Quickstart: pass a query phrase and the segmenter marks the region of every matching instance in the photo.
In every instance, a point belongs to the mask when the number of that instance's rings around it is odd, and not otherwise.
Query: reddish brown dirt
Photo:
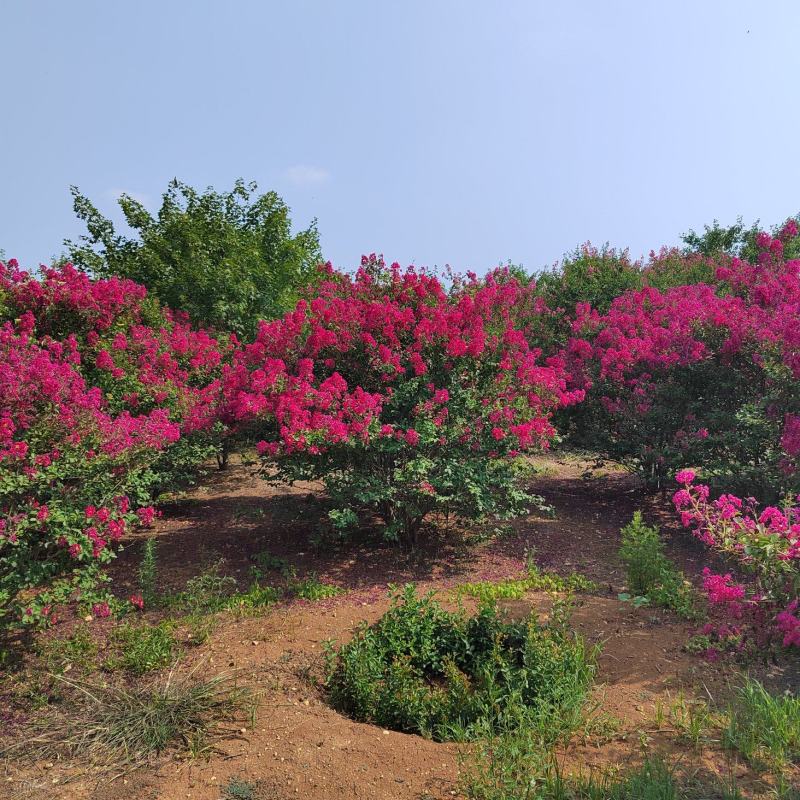
[[[328,708],[309,675],[318,674],[325,639],[345,640],[362,620],[374,621],[387,609],[386,586],[410,581],[441,591],[465,581],[518,574],[530,549],[540,567],[563,573],[578,570],[602,585],[599,593],[581,596],[573,624],[591,642],[602,643],[596,699],[602,711],[618,720],[616,732],[572,745],[563,757],[568,767],[587,769],[623,765],[641,757],[642,746],[689,763],[697,775],[725,775],[732,768],[743,786],[759,787],[759,777],[726,760],[717,744],[710,742],[698,748],[680,740],[668,723],[655,724],[658,707],[667,708],[681,693],[706,699],[724,692],[731,668],[707,663],[681,651],[693,628],[666,612],[634,608],[617,600],[625,575],[617,556],[620,529],[636,507],[645,507],[650,517],[668,519],[661,498],[644,498],[631,478],[619,472],[583,477],[587,464],[575,459],[549,458],[534,488],[557,508],[554,520],[533,516],[516,522],[508,535],[481,545],[468,544],[462,531],[440,530],[412,557],[388,546],[365,542],[318,553],[311,542],[322,504],[312,486],[271,489],[240,464],[214,477],[210,485],[169,506],[157,528],[160,574],[176,589],[207,564],[224,557],[224,570],[246,584],[252,554],[265,550],[289,560],[302,576],[312,572],[349,590],[343,596],[321,602],[284,604],[256,617],[223,617],[205,645],[187,651],[184,669],[198,668],[204,675],[235,671],[238,681],[259,693],[255,727],[243,720],[241,731],[207,760],[164,759],[160,764],[113,780],[95,777],[85,764],[8,765],[0,781],[0,798],[82,800],[220,800],[222,787],[233,777],[255,783],[261,800],[352,798],[376,800],[436,800],[458,796],[458,755],[456,747],[351,721]],[[700,548],[679,531],[673,531],[668,550],[690,575],[696,577],[703,562]],[[117,586],[133,588],[139,551],[134,542],[115,567]],[[527,614],[532,608],[546,614],[549,599],[535,593],[524,600],[504,604],[509,615]]]

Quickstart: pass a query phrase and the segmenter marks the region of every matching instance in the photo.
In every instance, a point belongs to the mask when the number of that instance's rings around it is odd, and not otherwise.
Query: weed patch
[[[142,675],[148,672],[166,667],[171,663],[178,646],[174,634],[174,623],[164,621],[156,625],[135,625],[126,623],[115,628],[111,636],[111,643],[115,651],[105,662],[106,669],[123,669],[135,675]]]
[[[755,680],[748,678],[737,691],[729,709],[729,723],[723,735],[726,745],[738,751],[752,764],[780,770],[791,764],[800,763],[800,697],[788,694],[781,696],[771,695],[762,684]]]
[[[525,574],[518,578],[509,578],[494,582],[484,581],[461,584],[456,590],[458,597],[469,596],[476,598],[482,603],[492,603],[502,599],[521,599],[530,591],[542,591],[556,593],[590,592],[598,590],[597,584],[579,573],[574,572],[566,576],[561,576],[553,572],[541,572],[530,556],[527,561]]]

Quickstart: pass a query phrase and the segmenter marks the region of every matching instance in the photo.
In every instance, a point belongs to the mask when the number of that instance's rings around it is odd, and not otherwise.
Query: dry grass
[[[160,754],[175,749],[195,757],[214,752],[219,741],[238,737],[242,718],[254,713],[254,697],[250,692],[237,686],[232,675],[224,674],[205,680],[196,679],[197,668],[182,676],[173,668],[169,673],[149,683],[132,687],[69,679],[63,676],[52,676],[64,687],[68,700],[58,713],[45,714],[35,725],[35,733],[0,752],[3,758],[56,761],[67,759],[79,759],[99,768],[125,771],[144,765]]]

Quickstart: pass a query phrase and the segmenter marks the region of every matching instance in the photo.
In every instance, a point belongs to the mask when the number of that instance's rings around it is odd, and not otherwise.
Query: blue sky
[[[777,222],[800,210],[800,107],[798,102],[800,2],[541,1],[532,0],[250,1],[0,0],[2,42],[0,160],[0,248],[29,267],[61,252],[61,241],[82,231],[72,212],[68,186],[75,183],[116,220],[114,196],[125,190],[153,209],[173,175],[197,187],[228,188],[239,175],[283,194],[299,226],[317,216],[325,255],[341,268],[355,265],[362,252],[382,251],[389,260],[483,271],[507,259],[538,269],[585,240],[630,247],[634,255],[677,241],[681,232],[716,219]]]

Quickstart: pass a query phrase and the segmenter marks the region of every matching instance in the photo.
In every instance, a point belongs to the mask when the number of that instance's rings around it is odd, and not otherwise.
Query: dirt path
[[[169,507],[157,530],[160,572],[177,588],[206,564],[224,557],[226,573],[238,576],[244,586],[253,554],[264,550],[289,560],[301,575],[312,572],[349,590],[345,595],[316,603],[297,602],[245,619],[223,618],[205,645],[188,651],[186,667],[196,666],[206,674],[234,671],[241,683],[261,693],[254,728],[248,724],[208,760],[168,761],[156,770],[137,772],[106,785],[58,766],[9,775],[0,786],[0,797],[81,800],[220,800],[222,787],[233,777],[255,783],[263,800],[311,799],[440,800],[457,796],[458,757],[456,747],[353,722],[327,707],[309,676],[318,675],[324,641],[347,639],[357,623],[376,620],[387,608],[386,585],[410,581],[442,591],[464,581],[516,575],[523,569],[527,552],[533,552],[540,567],[562,573],[579,571],[601,584],[600,592],[581,596],[573,624],[590,642],[602,644],[596,698],[618,729],[610,736],[570,748],[565,762],[590,767],[624,763],[640,757],[642,745],[672,753],[687,750],[700,771],[721,774],[727,769],[716,747],[695,750],[656,728],[653,718],[683,690],[690,696],[720,692],[728,673],[681,651],[693,627],[665,612],[633,608],[617,599],[625,578],[617,556],[620,528],[642,504],[652,518],[664,514],[659,498],[644,500],[629,476],[619,473],[584,478],[585,462],[549,458],[545,475],[533,487],[557,509],[553,520],[535,516],[515,522],[509,534],[484,544],[467,546],[462,537],[445,531],[412,558],[388,546],[353,545],[335,552],[316,552],[312,543],[320,501],[309,486],[272,490],[240,465],[217,477],[210,486]],[[692,576],[699,572],[700,549],[677,533],[670,542],[671,553]],[[118,585],[134,584],[137,548],[131,546],[116,566]],[[533,594],[524,600],[505,604],[511,616],[547,607],[547,595]]]

